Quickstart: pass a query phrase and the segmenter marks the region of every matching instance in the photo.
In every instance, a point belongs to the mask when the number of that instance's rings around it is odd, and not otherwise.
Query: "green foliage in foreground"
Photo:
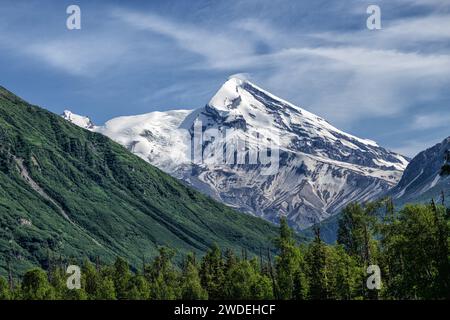
[[[16,277],[33,267],[49,268],[49,257],[66,257],[81,263],[84,258],[94,261],[100,256],[103,262],[112,263],[116,256],[123,256],[135,268],[141,264],[143,255],[147,260],[158,255],[158,247],[163,246],[176,248],[179,254],[195,253],[203,254],[215,243],[235,250],[246,249],[253,255],[258,253],[260,247],[266,247],[276,235],[277,230],[275,226],[261,219],[241,214],[188,187],[129,152],[123,147],[104,136],[84,130],[45,110],[27,103],[0,86],[0,275],[6,276],[10,267]],[[109,289],[112,284],[106,281],[102,286]],[[29,177],[23,175],[25,167]],[[109,297],[106,288],[102,293]]]
[[[47,273],[39,269],[30,270],[24,276],[20,284],[14,285],[0,277],[0,299],[134,299],[138,300],[157,299],[187,299],[192,300],[215,299],[386,299],[450,299],[449,268],[449,243],[450,239],[449,216],[444,207],[433,205],[409,205],[395,215],[391,202],[387,202],[385,218],[382,222],[373,218],[374,212],[381,209],[381,204],[370,204],[365,207],[355,204],[348,205],[339,224],[339,239],[336,245],[327,245],[320,238],[320,231],[316,231],[316,238],[308,244],[297,244],[285,219],[281,221],[278,237],[275,242],[278,252],[278,256],[272,257],[270,251],[249,259],[245,250],[238,256],[230,249],[223,251],[217,246],[213,246],[201,260],[197,261],[195,254],[187,254],[180,265],[173,264],[174,251],[161,246],[158,255],[151,264],[144,264],[141,270],[132,273],[127,262],[118,257],[113,265],[94,265],[86,259],[82,268],[82,287],[79,291],[66,289],[63,267],[55,264]],[[373,291],[366,288],[366,267],[376,263],[381,269],[382,289]]]

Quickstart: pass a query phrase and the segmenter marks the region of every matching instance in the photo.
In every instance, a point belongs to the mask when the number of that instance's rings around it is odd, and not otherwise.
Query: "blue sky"
[[[340,1],[270,0],[184,1],[0,1],[0,84],[31,102],[58,113],[68,108],[76,113],[90,116],[97,125],[115,116],[145,113],[157,110],[195,108],[203,106],[230,75],[245,72],[250,80],[269,91],[327,119],[336,126],[352,134],[377,141],[381,145],[409,156],[450,136],[450,0],[386,0],[382,1],[346,0]],[[69,31],[66,27],[66,8],[73,3],[81,7],[82,30]],[[366,25],[366,9],[372,3],[381,7],[382,30],[367,30]]]

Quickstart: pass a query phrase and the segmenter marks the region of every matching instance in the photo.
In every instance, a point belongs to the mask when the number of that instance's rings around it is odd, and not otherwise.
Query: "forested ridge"
[[[9,262],[14,274],[19,276],[35,265],[48,268],[48,256],[60,256],[94,260],[99,255],[105,263],[113,263],[116,256],[123,256],[133,266],[140,265],[143,254],[149,259],[158,255],[158,247],[165,246],[176,248],[181,255],[191,251],[202,255],[213,243],[236,250],[243,248],[255,254],[261,246],[267,246],[276,235],[277,227],[262,219],[242,214],[192,189],[141,159],[105,136],[85,130],[42,108],[29,104],[0,86],[0,275],[6,276]]]
[[[48,270],[34,269],[27,271],[20,280],[0,278],[0,299],[137,299],[141,300],[166,299],[284,299],[304,300],[309,299],[450,299],[449,269],[450,210],[434,203],[426,205],[408,205],[396,213],[390,199],[364,206],[352,204],[345,208],[340,219],[338,240],[335,245],[327,245],[320,238],[320,230],[316,230],[316,236],[313,242],[298,244],[285,219],[281,220],[278,237],[273,241],[278,253],[273,256],[270,251],[261,250],[259,255],[249,255],[245,249],[239,252],[214,246],[201,258],[192,253],[185,255],[181,263],[174,263],[175,250],[161,246],[158,256],[150,263],[143,263],[139,270],[131,270],[129,264],[119,256],[112,265],[104,264],[99,261],[66,261],[60,257],[51,259]],[[81,289],[68,290],[66,284],[67,275],[64,270],[68,263],[81,263],[82,276]],[[382,285],[380,290],[368,290],[366,283],[368,276],[366,270],[368,265],[379,265]],[[381,210],[383,218],[378,218]]]

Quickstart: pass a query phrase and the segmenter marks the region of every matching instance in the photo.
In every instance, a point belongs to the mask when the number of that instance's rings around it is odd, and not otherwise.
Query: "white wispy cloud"
[[[369,46],[367,41],[361,41],[361,32],[350,32],[341,34],[340,39],[342,43],[337,46],[322,44],[318,47],[313,47],[313,43],[297,43],[291,39],[298,38],[295,33],[287,37],[268,24],[253,20],[230,21],[230,25],[221,26],[220,30],[207,30],[194,26],[176,22],[154,15],[121,10],[115,10],[113,15],[133,27],[161,34],[175,40],[180,47],[200,56],[205,60],[190,67],[224,70],[236,70],[251,71],[263,68],[270,70],[269,81],[272,86],[285,90],[287,81],[279,78],[290,79],[305,86],[312,78],[326,74],[325,82],[333,77],[340,92],[321,92],[320,101],[327,95],[330,101],[346,102],[346,108],[354,107],[357,111],[352,114],[356,117],[364,115],[370,116],[374,114],[393,114],[405,108],[403,103],[395,105],[395,95],[399,94],[398,85],[405,89],[410,83],[414,88],[421,79],[434,79],[445,80],[449,79],[450,55],[444,53],[430,54],[390,49],[387,42],[405,43],[411,35],[427,41],[441,41],[450,36],[448,32],[439,32],[439,28],[433,25],[447,25],[450,20],[446,15],[396,21],[391,28],[381,31],[375,46]],[[367,93],[378,94],[377,104],[383,102],[383,96],[392,96],[382,104],[375,106],[369,103],[366,108],[349,103],[352,94],[358,97],[361,93],[367,96]],[[258,53],[257,46],[260,41],[264,41],[271,51]],[[292,74],[285,74],[290,70]],[[365,97],[365,101],[372,99]],[[318,79],[312,81],[322,81]]]
[[[444,41],[450,39],[450,14],[438,14],[440,13],[423,17],[408,18],[395,21],[390,25],[387,32],[381,34],[386,39],[390,39],[394,40],[400,38],[410,41]]]
[[[3,43],[26,55],[64,72],[78,76],[97,76],[122,64],[161,65],[179,63],[185,70],[206,71],[217,71],[230,74],[238,72],[249,73],[254,81],[274,92],[327,118],[337,125],[349,127],[356,121],[373,117],[393,117],[407,110],[417,103],[439,94],[440,90],[450,85],[450,54],[448,44],[450,37],[450,15],[436,10],[441,7],[438,1],[396,0],[411,5],[425,5],[437,9],[426,15],[383,21],[383,29],[379,31],[368,31],[365,27],[363,18],[361,29],[336,32],[307,33],[294,28],[281,30],[267,20],[237,17],[219,25],[195,23],[171,19],[151,12],[140,12],[117,7],[105,13],[114,26],[106,25],[90,31],[89,36],[69,37],[62,35],[35,40],[15,34],[3,34]],[[146,98],[168,94],[183,96],[183,91],[190,87],[173,84]],[[410,124],[413,131],[421,122],[424,129],[425,119],[417,119]],[[186,58],[171,52],[177,50],[188,53],[193,58]]]
[[[447,113],[429,113],[417,115],[414,118],[413,127],[417,129],[429,129],[441,127],[448,127],[450,122],[450,111]]]
[[[96,76],[100,72],[115,65],[128,50],[124,47],[115,43],[107,41],[102,41],[102,37],[97,39],[71,40],[58,40],[34,43],[24,48],[24,53],[28,54],[47,63],[52,66],[73,75],[80,76]]]
[[[378,31],[370,31],[363,28],[357,31],[349,32],[338,32],[331,31],[314,33],[313,36],[326,42],[333,43],[340,45],[356,45],[373,48],[405,50],[410,51],[414,46],[426,51],[427,48],[430,43],[441,44],[444,50],[448,50],[447,44],[450,37],[450,14],[444,14],[439,12],[417,17],[400,18],[391,20],[383,20],[383,28]],[[440,49],[434,45],[433,50]]]
[[[226,62],[232,63],[242,57],[248,56],[254,54],[254,47],[251,39],[246,40],[238,34],[230,34],[226,29],[222,32],[218,30],[214,32],[203,28],[172,21],[151,13],[141,13],[120,9],[112,10],[112,16],[117,19],[122,21],[135,28],[161,34],[171,38],[182,48],[203,57],[208,65],[213,68],[222,65]]]
[[[280,65],[279,69],[269,79],[270,87],[277,88],[285,94],[289,95],[340,125],[345,125],[361,118],[369,118],[375,116],[390,116],[395,115],[412,106],[423,98],[449,81],[450,57],[446,56],[421,55],[414,53],[405,53],[389,50],[373,50],[349,47],[338,48],[313,48],[291,49],[284,53],[284,57],[289,57],[289,62],[284,66]],[[406,92],[415,91],[414,95]]]

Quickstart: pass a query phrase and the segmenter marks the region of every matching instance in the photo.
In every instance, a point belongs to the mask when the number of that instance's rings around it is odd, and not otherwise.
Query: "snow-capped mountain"
[[[75,114],[68,110],[64,110],[63,114],[61,116],[65,119],[85,129],[93,130],[95,126],[92,122],[89,117],[82,116]]]
[[[404,173],[399,183],[389,193],[397,203],[401,204],[409,202],[429,202],[432,198],[436,201],[440,200],[443,191],[448,201],[450,198],[450,177],[443,177],[440,175],[441,169],[445,162],[446,157],[446,153],[450,148],[450,136],[438,144],[428,149],[421,152],[411,160]]]
[[[305,228],[336,213],[349,202],[370,200],[385,192],[396,184],[408,163],[406,158],[383,148],[373,141],[359,138],[339,130],[322,118],[279,98],[247,81],[231,77],[204,107],[194,110],[180,110],[114,118],[102,126],[88,128],[108,136],[152,164],[198,189],[237,209],[277,222],[280,214],[285,215],[294,227]]]

